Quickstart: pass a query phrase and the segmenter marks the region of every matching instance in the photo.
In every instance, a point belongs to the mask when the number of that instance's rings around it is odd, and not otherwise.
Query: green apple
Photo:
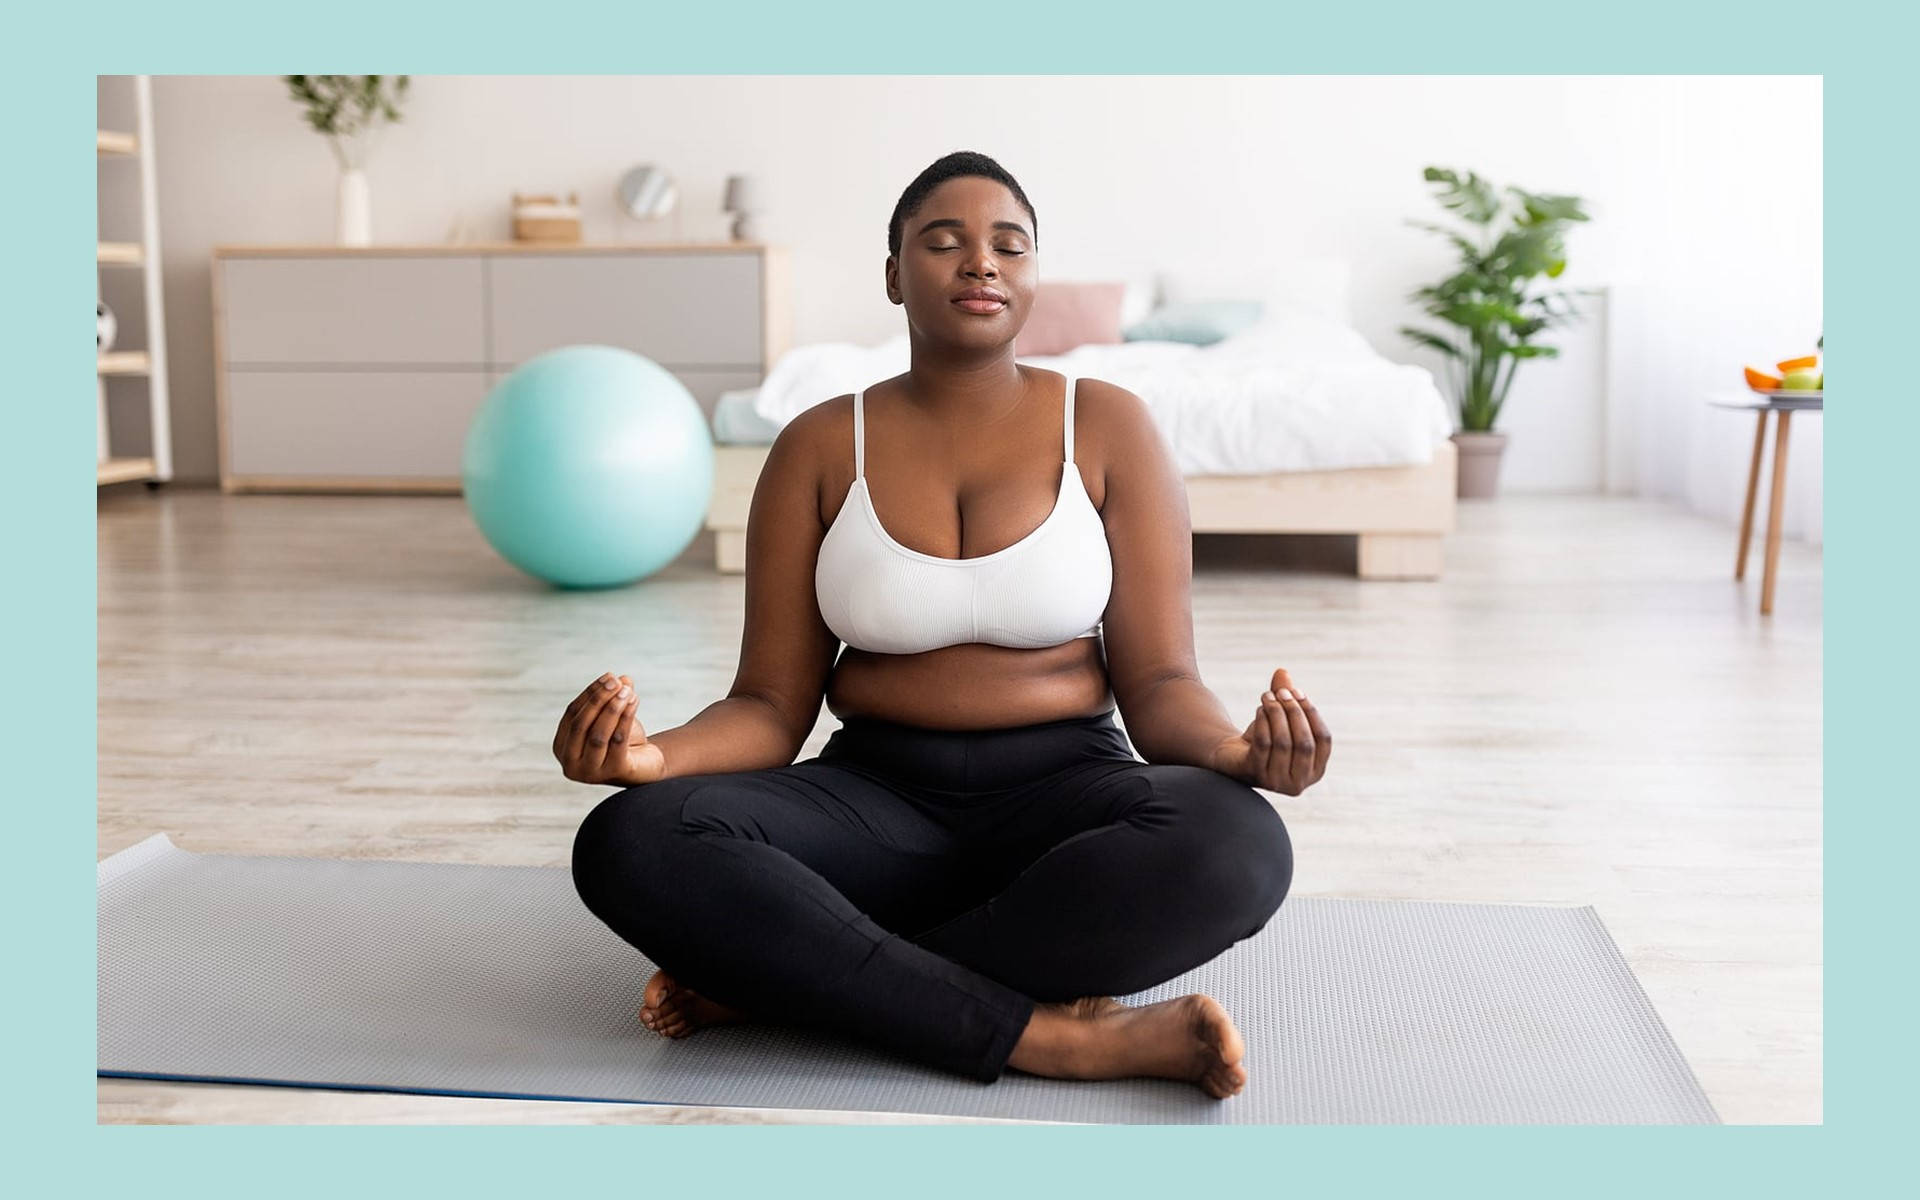
[[[1781,390],[1800,391],[1822,390],[1823,371],[1815,369],[1797,369],[1784,374]]]

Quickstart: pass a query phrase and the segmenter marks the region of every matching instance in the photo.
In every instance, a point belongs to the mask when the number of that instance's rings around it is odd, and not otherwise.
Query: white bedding
[[[1183,475],[1235,475],[1430,463],[1436,446],[1454,431],[1452,415],[1430,372],[1418,366],[1394,363],[1380,356],[1350,324],[1301,311],[1271,313],[1254,327],[1207,347],[1159,341],[1081,346],[1059,356],[1022,356],[1021,363],[1101,379],[1131,390],[1147,404]],[[777,429],[809,406],[904,372],[909,366],[908,338],[903,335],[879,344],[822,343],[793,348],[778,361],[752,397],[753,413]]]

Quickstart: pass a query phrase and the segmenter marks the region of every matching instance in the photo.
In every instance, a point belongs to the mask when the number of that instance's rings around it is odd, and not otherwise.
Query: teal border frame
[[[1502,6],[1370,4],[1259,7],[1214,2],[931,6],[873,3],[666,5],[583,0],[534,10],[494,4],[335,3],[290,9],[230,2],[100,3],[26,10],[8,22],[14,69],[1,78],[11,130],[5,228],[17,231],[3,295],[13,429],[6,528],[16,544],[5,597],[12,612],[5,728],[20,782],[10,791],[18,850],[6,879],[11,929],[28,965],[10,981],[8,1125],[20,1195],[122,1192],[302,1196],[340,1193],[555,1194],[592,1185],[702,1195],[974,1196],[1002,1194],[1463,1195],[1842,1195],[1911,1176],[1901,1161],[1914,1048],[1911,952],[1913,803],[1898,801],[1912,726],[1913,560],[1905,489],[1920,394],[1894,375],[1912,272],[1912,21],[1895,6],[1839,2]],[[1827,321],[1839,411],[1827,413],[1831,652],[1824,678],[1838,718],[1826,743],[1829,946],[1826,1124],[1791,1128],[1301,1127],[212,1127],[169,1130],[96,1125],[93,929],[94,812],[84,790],[97,754],[94,520],[81,465],[94,446],[92,399],[83,397],[84,332],[58,315],[81,305],[95,160],[84,151],[95,74],[269,73],[317,66],[436,74],[1507,74],[1820,74],[1826,78]],[[1812,166],[1783,146],[1782,169]]]

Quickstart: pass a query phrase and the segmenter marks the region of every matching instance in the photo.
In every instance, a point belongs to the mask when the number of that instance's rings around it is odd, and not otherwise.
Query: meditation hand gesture
[[[1211,768],[1251,786],[1296,796],[1323,777],[1331,751],[1331,734],[1315,707],[1296,689],[1284,668],[1274,671],[1271,689],[1263,695],[1259,709],[1246,731],[1219,744]]]
[[[664,754],[657,745],[649,741],[637,717],[637,698],[630,676],[605,674],[593,682],[570,704],[561,718],[552,747],[566,778],[584,783],[606,783],[631,786],[660,779],[664,772]]]

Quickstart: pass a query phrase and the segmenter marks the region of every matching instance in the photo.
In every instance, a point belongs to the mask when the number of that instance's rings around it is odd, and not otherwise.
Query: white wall
[[[1117,279],[1172,262],[1337,253],[1353,260],[1356,324],[1390,358],[1438,365],[1394,333],[1418,315],[1405,293],[1449,270],[1449,248],[1404,220],[1441,216],[1419,174],[1428,163],[1473,168],[1501,183],[1586,196],[1597,219],[1571,240],[1568,285],[1631,284],[1635,345],[1603,344],[1604,318],[1560,337],[1568,358],[1523,367],[1499,426],[1513,435],[1502,483],[1511,490],[1645,489],[1724,513],[1728,502],[1688,464],[1723,432],[1737,457],[1749,446],[1744,430],[1681,422],[1709,383],[1738,385],[1740,364],[1810,350],[1819,319],[1821,80],[1762,78],[528,76],[416,78],[405,121],[388,132],[370,167],[376,241],[441,242],[461,223],[473,237],[506,238],[511,192],[580,192],[590,240],[719,238],[727,228],[718,200],[727,173],[758,174],[769,198],[764,237],[792,249],[796,339],[875,341],[899,332],[901,316],[882,293],[886,221],[902,188],[924,165],[953,148],[980,149],[1015,172],[1038,210],[1044,276]],[[333,235],[334,161],[275,77],[160,77],[155,91],[178,466],[183,479],[215,476],[208,254],[214,243],[328,242]],[[611,192],[621,171],[638,162],[662,163],[682,183],[681,221],[646,231],[617,214]],[[1796,427],[1792,469],[1804,485],[1803,455],[1819,450],[1815,417]]]

